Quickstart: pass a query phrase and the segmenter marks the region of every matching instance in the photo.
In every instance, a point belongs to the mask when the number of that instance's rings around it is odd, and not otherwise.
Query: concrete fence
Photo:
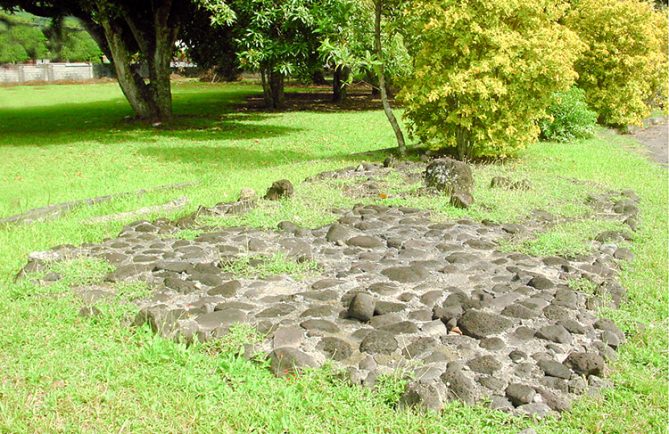
[[[15,83],[24,83],[38,81],[46,82],[65,81],[83,81],[103,77],[107,77],[111,75],[111,65],[101,64],[79,63],[45,63],[43,64],[14,64],[0,65],[0,83],[4,84]]]

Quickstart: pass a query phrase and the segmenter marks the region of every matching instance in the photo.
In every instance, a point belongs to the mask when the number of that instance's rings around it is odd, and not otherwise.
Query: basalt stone
[[[479,342],[480,347],[486,349],[490,351],[498,351],[504,349],[506,346],[505,341],[497,337],[492,337],[483,339]]]
[[[339,333],[340,329],[336,324],[330,321],[322,319],[312,319],[301,322],[300,326],[309,331],[317,331],[329,333]]]
[[[509,353],[509,357],[513,362],[518,363],[522,361],[527,359],[527,354],[522,351],[518,350],[514,350]]]
[[[369,291],[376,293],[382,296],[387,296],[396,294],[400,289],[394,284],[389,283],[385,282],[378,282],[369,286]]]
[[[372,236],[362,235],[360,236],[356,236],[349,239],[346,242],[349,246],[365,248],[378,248],[382,247],[384,243],[378,238]]]
[[[551,409],[555,411],[561,412],[570,410],[571,406],[569,399],[556,393],[549,390],[543,388],[539,388],[538,391],[539,395],[541,396],[544,403]]]
[[[329,358],[339,361],[349,358],[353,352],[352,346],[347,342],[339,338],[333,337],[323,337],[315,348],[322,352]]]
[[[548,388],[554,389],[561,392],[566,393],[570,392],[569,387],[569,383],[567,380],[554,377],[545,376],[545,377],[539,379],[539,383],[544,386]]]
[[[442,298],[444,294],[444,290],[433,290],[427,292],[420,297],[420,302],[431,308],[432,308],[438,300]]]
[[[239,289],[241,289],[241,283],[236,280],[232,280],[217,286],[209,290],[207,294],[211,296],[215,296],[219,295],[227,298],[234,297]]]
[[[502,363],[493,356],[489,355],[484,355],[470,360],[467,364],[472,371],[488,375],[492,375],[502,367]]]
[[[340,284],[344,283],[343,281],[336,279],[323,279],[313,283],[311,286],[312,289],[317,290],[328,288],[340,285]]]
[[[597,353],[585,352],[571,352],[564,362],[565,366],[566,366],[579,374],[586,375],[590,375],[603,376],[605,372],[605,363],[603,358]]]
[[[449,158],[442,158],[433,161],[427,167],[424,173],[424,180],[427,186],[438,190],[450,195],[457,192],[472,192],[474,181],[470,167],[465,163]]]
[[[513,325],[512,321],[500,315],[492,313],[472,309],[465,312],[458,322],[459,327],[465,335],[480,339],[501,333],[507,330]]]
[[[504,379],[503,379],[488,375],[484,375],[478,380],[481,385],[495,392],[500,392],[504,390],[508,384]]]
[[[400,334],[413,334],[419,332],[418,328],[414,322],[408,321],[404,321],[397,323],[388,325],[381,327],[381,330],[389,332],[395,335]]]
[[[238,309],[244,311],[249,311],[253,310],[256,306],[252,304],[239,301],[232,301],[228,302],[219,303],[214,307],[214,311],[229,309]]]
[[[295,311],[295,307],[289,304],[284,303],[280,303],[265,309],[257,314],[256,317],[261,318],[270,318],[274,317],[285,316]]]
[[[375,305],[374,312],[375,315],[384,315],[388,313],[392,313],[399,312],[403,311],[406,307],[405,303],[400,303],[385,301],[377,301]]]
[[[398,344],[392,333],[381,331],[372,331],[363,339],[360,345],[360,351],[365,353],[378,354],[389,354],[394,352],[398,348]]]
[[[351,301],[348,310],[348,316],[359,320],[365,322],[369,321],[374,315],[376,301],[371,295],[364,293],[357,293]]]
[[[397,267],[392,267],[384,269],[381,273],[389,279],[395,281],[402,283],[409,283],[418,282],[424,280],[429,274],[426,270],[421,267],[412,267],[401,266]]]
[[[326,290],[317,290],[302,292],[298,294],[306,299],[310,300],[325,301],[335,300],[339,297],[339,293],[334,290],[324,289]]]
[[[543,290],[550,289],[554,287],[554,285],[552,281],[542,276],[537,276],[533,278],[528,282],[528,286],[530,286],[539,290]]]
[[[613,255],[616,259],[627,261],[630,261],[634,259],[634,255],[629,249],[625,248],[620,248],[616,249]]]
[[[440,344],[437,340],[431,337],[419,337],[402,349],[402,354],[406,357],[410,359],[420,356],[426,353],[434,351]]]
[[[442,320],[445,324],[451,320],[457,321],[461,318],[463,314],[463,310],[462,306],[456,304],[452,305],[445,305],[435,307],[433,310],[433,318]]]
[[[326,235],[326,240],[330,242],[340,243],[344,242],[351,237],[352,230],[348,227],[338,223],[333,223],[330,227]]]
[[[509,412],[513,410],[514,408],[510,401],[504,397],[496,395],[493,395],[490,400],[489,407],[494,410]]]
[[[473,380],[463,373],[461,369],[457,367],[451,368],[451,362],[446,372],[441,377],[442,382],[446,385],[448,392],[449,400],[459,400],[465,403],[472,405],[478,400],[478,391]]]
[[[197,286],[192,282],[184,280],[177,278],[169,277],[164,280],[164,285],[168,288],[172,290],[180,293],[187,294],[198,291]]]
[[[558,324],[564,327],[568,331],[573,334],[582,334],[580,335],[586,334],[586,328],[582,325],[576,321],[572,319],[566,319],[558,322]]]
[[[399,403],[400,408],[416,408],[434,411],[439,411],[443,408],[446,392],[442,384],[437,383],[433,384],[415,383],[410,383],[401,397]]]
[[[402,317],[396,313],[391,313],[387,314],[374,316],[368,323],[373,327],[378,329],[390,325],[395,324],[402,321]]]
[[[545,375],[553,377],[560,378],[568,380],[571,376],[571,370],[563,364],[552,360],[538,360],[538,366],[544,371]]]
[[[226,309],[205,314],[198,317],[195,320],[202,328],[207,329],[226,328],[235,323],[245,323],[247,320],[247,315],[240,310],[232,309]]]
[[[471,193],[467,192],[457,192],[452,194],[450,198],[449,203],[456,208],[466,209],[472,206],[474,202],[474,199]]]
[[[196,281],[206,286],[215,287],[223,284],[223,280],[219,275],[215,274],[195,273],[190,274],[190,280]]]
[[[543,403],[531,403],[529,404],[525,404],[520,406],[516,409],[518,413],[528,416],[535,419],[542,419],[548,416],[552,412],[549,406]]]
[[[502,315],[514,318],[525,319],[531,319],[537,317],[540,313],[538,311],[519,304],[513,304],[504,308],[501,313]]]
[[[563,307],[556,305],[550,305],[543,309],[543,313],[545,317],[551,320],[557,321],[568,320],[570,316],[570,311]]]
[[[531,387],[524,384],[516,383],[512,383],[508,385],[505,391],[506,397],[511,401],[513,405],[517,407],[526,404],[532,403],[537,392]]]
[[[616,336],[622,343],[625,339],[625,335],[617,326],[612,320],[605,318],[600,318],[593,324],[595,329],[609,332]]]
[[[423,322],[432,320],[432,311],[425,309],[423,310],[417,310],[409,312],[408,317],[409,319]]]
[[[537,331],[536,336],[539,338],[559,343],[567,344],[572,342],[572,336],[562,325],[557,324],[555,325],[550,325],[542,327]]]
[[[277,329],[274,333],[272,340],[273,348],[289,347],[293,347],[297,348],[304,340],[304,330],[297,326],[284,326]]]
[[[275,181],[267,191],[264,197],[265,200],[270,200],[275,201],[284,198],[289,198],[293,196],[294,192],[294,188],[292,184],[289,180],[284,179]]]
[[[336,313],[335,307],[328,305],[321,305],[317,306],[312,306],[301,313],[300,317],[325,317],[333,315]]]
[[[301,371],[305,368],[312,368],[317,366],[317,365],[313,358],[305,353],[295,348],[289,347],[282,348],[277,348],[270,353],[270,368],[276,377],[280,377],[297,373]]]

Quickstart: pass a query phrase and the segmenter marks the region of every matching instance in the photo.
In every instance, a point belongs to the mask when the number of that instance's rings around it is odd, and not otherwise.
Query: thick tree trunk
[[[122,17],[104,17],[100,21],[113,61],[120,87],[138,118],[153,121],[162,121],[169,120],[172,115],[172,103],[170,77],[171,72],[170,67],[174,44],[178,29],[175,25],[169,25],[169,16],[171,8],[171,2],[166,2],[155,11],[153,25],[150,30],[136,22],[134,17],[128,13],[124,13]],[[135,41],[140,51],[142,60],[146,63],[148,71],[148,81],[141,77],[138,70],[132,66],[132,54],[128,48],[128,41],[131,37]],[[131,34],[126,34],[129,30]]]
[[[337,66],[334,71],[333,76],[333,101],[337,103],[343,102],[345,100],[347,93],[347,83],[349,76],[350,72],[350,68],[342,66]]]
[[[379,64],[376,68],[379,84],[379,89],[385,114],[395,133],[398,147],[398,153],[403,157],[406,153],[406,145],[403,133],[389,103],[388,98],[385,81],[385,70],[383,62],[381,39],[381,24],[383,0],[375,0],[375,24],[374,43],[375,53]]]
[[[285,88],[284,77],[281,73],[273,71],[270,67],[261,69],[261,76],[263,91],[263,96],[266,109],[282,109],[285,105]]]

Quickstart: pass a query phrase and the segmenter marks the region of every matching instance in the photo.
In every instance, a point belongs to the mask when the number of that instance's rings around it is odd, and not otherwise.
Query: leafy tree
[[[47,39],[39,27],[26,20],[19,20],[13,17],[3,15],[3,19],[0,23],[0,63],[14,63],[47,58],[49,57],[49,52],[47,46]]]
[[[632,124],[641,124],[642,120],[649,115],[651,102],[656,99],[666,103],[668,82],[667,71],[667,12],[655,10],[651,2],[640,0],[581,0],[575,3],[565,22],[587,45],[587,49],[575,64],[579,75],[578,86],[585,90],[588,104],[598,112],[600,122],[611,125],[624,126]]]
[[[190,0],[126,0],[111,2],[103,0],[0,0],[0,7],[10,10],[21,9],[39,16],[54,18],[69,16],[78,18],[108,57],[113,60],[119,85],[139,119],[162,120],[170,118],[172,113],[172,103],[170,83],[170,65],[175,43],[181,24],[181,19],[193,5]],[[139,61],[146,64],[148,71],[148,78],[144,79],[133,64]]]
[[[455,148],[460,159],[476,157],[506,157],[537,138],[539,133],[537,121],[543,117],[554,92],[569,89],[576,77],[572,65],[583,48],[576,34],[557,22],[564,16],[564,7],[551,0],[426,0],[413,3],[405,16],[406,42],[414,61],[414,71],[406,81],[400,97],[404,102],[411,131],[425,142],[438,146]]]
[[[209,12],[203,8],[193,8],[188,16],[183,17],[183,27],[180,37],[181,42],[185,44],[187,56],[203,70],[212,70],[216,76],[223,80],[230,81],[235,80],[241,72],[236,56],[233,31],[233,27],[227,26],[211,26]]]

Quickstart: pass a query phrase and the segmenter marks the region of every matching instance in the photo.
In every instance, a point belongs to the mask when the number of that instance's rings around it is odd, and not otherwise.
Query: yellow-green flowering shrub
[[[565,4],[551,0],[423,0],[414,2],[405,14],[405,40],[414,60],[414,72],[405,83],[400,96],[411,131],[424,142],[446,147],[456,147],[460,158],[510,156],[523,146],[536,140],[540,131],[536,122],[543,117],[554,92],[568,89],[577,77],[572,65],[583,48],[576,34],[558,22],[565,14]]]
[[[575,2],[566,19],[566,25],[577,33],[587,48],[576,63],[575,68],[579,75],[578,86],[585,90],[587,103],[598,112],[600,122],[612,125],[622,125],[639,124],[650,112],[650,104],[657,99],[667,101],[667,22],[666,11],[655,10],[652,2],[641,0],[580,0]]]

